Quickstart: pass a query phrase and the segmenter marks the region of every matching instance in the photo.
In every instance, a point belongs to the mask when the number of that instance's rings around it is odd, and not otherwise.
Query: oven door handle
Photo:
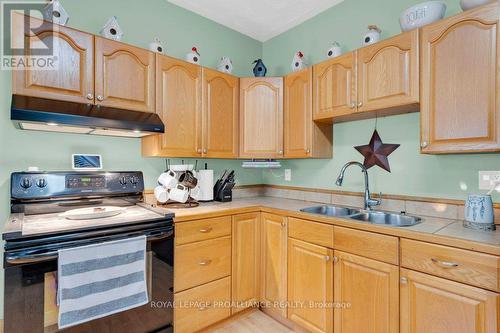
[[[15,265],[24,264],[33,264],[58,259],[58,251],[56,250],[49,251],[38,253],[33,253],[34,251],[27,250],[11,253],[6,253],[5,257],[5,261],[9,264]],[[165,232],[145,234],[147,237],[147,241],[156,241],[165,239],[173,236],[173,231],[165,231]]]

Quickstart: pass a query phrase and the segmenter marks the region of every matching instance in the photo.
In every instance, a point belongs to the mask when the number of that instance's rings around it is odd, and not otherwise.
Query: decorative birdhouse
[[[332,43],[332,47],[327,50],[327,57],[329,58],[333,58],[341,55],[342,53],[341,44],[335,41],[336,42]]]
[[[368,25],[368,30],[365,35],[363,41],[363,45],[370,45],[380,41],[381,35],[381,29],[379,28],[375,25]]]
[[[122,39],[123,35],[123,31],[119,25],[116,16],[111,16],[101,30],[100,33],[103,37],[114,40],[119,41]]]
[[[263,59],[258,59],[254,61],[253,64],[255,64],[253,71],[255,77],[265,77],[266,73],[267,73],[267,69],[262,60]]]
[[[65,26],[69,19],[69,15],[68,14],[59,1],[60,0],[52,0],[48,2],[48,3],[45,7],[43,12],[43,16],[44,20],[53,22],[54,23]]]
[[[154,52],[156,52],[162,54],[164,53],[164,50],[161,41],[160,42],[159,38],[155,37],[153,41],[149,45],[149,49]]]
[[[305,62],[304,55],[301,51],[297,51],[299,52],[295,53],[291,66],[293,72],[299,71],[303,69],[307,66],[307,63]]]
[[[186,61],[195,64],[200,64],[201,58],[201,57],[196,47],[192,47],[191,52],[187,53],[185,59]]]
[[[233,69],[232,61],[231,61],[229,57],[225,56],[222,56],[217,66],[217,70],[219,70],[219,71],[231,74]]]

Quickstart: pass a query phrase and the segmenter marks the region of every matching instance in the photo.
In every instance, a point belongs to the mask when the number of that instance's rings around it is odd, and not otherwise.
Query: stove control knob
[[[36,185],[40,188],[45,188],[47,186],[47,182],[45,178],[41,178],[37,180]]]
[[[30,178],[24,177],[26,178],[22,178],[20,185],[23,189],[29,189],[32,185],[32,180]]]
[[[133,176],[131,177],[130,178],[130,183],[134,185],[137,185],[139,180],[137,176]]]
[[[124,186],[125,185],[127,184],[127,178],[124,176],[120,177],[119,180],[120,184]]]

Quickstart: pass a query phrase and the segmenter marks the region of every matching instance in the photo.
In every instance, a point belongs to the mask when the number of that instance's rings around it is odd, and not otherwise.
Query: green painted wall
[[[488,154],[433,156],[419,154],[419,113],[378,119],[378,129],[383,141],[390,143],[398,143],[402,146],[389,157],[392,172],[388,173],[377,167],[370,169],[369,173],[373,191],[386,193],[464,199],[467,192],[478,192],[478,170],[498,170],[500,166],[500,154]],[[383,31],[383,39],[400,33],[399,14],[406,8],[420,1],[414,0],[381,0],[377,1],[357,0],[348,0],[324,12],[296,27],[264,43],[263,48],[263,59],[271,75],[285,75],[291,71],[290,66],[293,54],[299,50],[304,52],[310,65],[326,60],[326,51],[334,41],[339,41],[347,52],[359,48],[368,24],[377,24]],[[374,127],[374,120],[365,120],[334,125],[334,157],[330,160],[305,160],[283,161],[284,167],[292,169],[292,182],[284,182],[283,171],[264,171],[264,183],[359,191],[363,188],[362,177],[358,170],[349,170],[343,187],[339,188],[334,183],[339,171],[343,164],[351,160],[362,161],[362,157],[352,146],[368,144]],[[447,1],[448,7],[447,15],[452,15],[461,11],[458,0]],[[494,200],[500,203],[500,194],[495,194]]]

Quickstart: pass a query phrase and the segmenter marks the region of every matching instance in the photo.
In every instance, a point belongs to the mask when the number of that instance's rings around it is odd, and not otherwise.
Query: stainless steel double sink
[[[340,217],[375,224],[377,224],[398,227],[412,226],[422,222],[421,218],[414,216],[410,216],[403,213],[399,214],[380,211],[369,211],[339,206],[329,205],[322,205],[301,209],[300,211],[308,213],[321,215],[331,217]]]

